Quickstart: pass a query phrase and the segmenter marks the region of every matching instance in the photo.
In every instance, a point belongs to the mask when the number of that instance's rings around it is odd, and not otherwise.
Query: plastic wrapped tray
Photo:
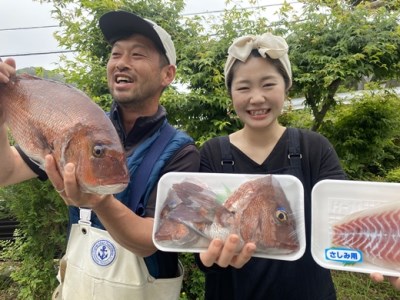
[[[181,252],[200,252],[206,249],[213,237],[225,239],[228,234],[236,230],[240,237],[246,236],[246,232],[252,231],[252,241],[256,242],[257,248],[254,256],[266,258],[286,260],[296,260],[304,254],[305,248],[304,201],[303,185],[296,177],[289,175],[264,175],[244,174],[171,172],[164,175],[159,181],[155,214],[155,222],[153,232],[153,240],[157,248],[164,251]],[[297,249],[282,250],[289,239],[283,232],[288,220],[292,220],[294,225],[290,239],[297,237]],[[265,248],[270,236],[276,234],[284,246]],[[288,211],[280,202],[275,208],[276,202],[270,198],[277,199],[286,198],[290,208]],[[260,184],[260,190],[255,191],[252,182],[272,182],[265,187]],[[247,221],[257,224],[255,229],[246,223]],[[244,205],[249,209],[244,214]],[[274,207],[266,212],[266,207]]]
[[[376,261],[372,263],[372,258],[377,259],[378,255],[373,255],[369,258],[367,253],[371,251],[364,247],[370,246],[383,254],[386,250],[391,255],[396,251],[400,251],[399,246],[390,250],[385,248],[386,242],[376,242],[376,235],[384,234],[387,229],[379,231],[382,233],[372,233],[371,226],[375,226],[378,221],[392,219],[392,227],[400,227],[395,224],[400,224],[400,213],[393,213],[397,207],[400,211],[400,184],[396,183],[374,182],[342,180],[323,180],[316,184],[312,191],[312,217],[311,252],[314,259],[320,266],[331,269],[367,273],[377,272],[390,276],[400,276],[399,263],[387,262],[383,265]],[[338,239],[334,239],[334,227],[341,222],[356,229],[357,235],[341,235],[348,242],[353,241],[351,245],[339,245]],[[387,212],[384,217],[376,217],[373,221],[370,216],[365,220],[350,223],[349,219],[355,220],[354,216],[360,217],[372,213],[376,216],[379,210]],[[356,240],[361,232],[367,232],[371,235],[367,240],[363,234],[363,240]],[[393,235],[392,243],[400,239],[400,231]],[[345,227],[338,227],[342,230]]]

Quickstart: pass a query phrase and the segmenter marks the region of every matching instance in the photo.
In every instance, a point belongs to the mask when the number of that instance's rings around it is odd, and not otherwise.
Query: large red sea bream
[[[360,250],[363,254],[364,260],[379,266],[395,270],[400,270],[400,202],[381,206],[375,208],[367,209],[357,212],[345,217],[333,226],[333,233],[332,242],[334,246],[347,247]]]
[[[77,89],[65,84],[28,75],[21,75],[13,78],[6,84],[0,84],[0,113],[5,114],[5,120],[12,133],[13,138],[27,155],[43,169],[45,154],[52,154],[62,175],[65,164],[72,161],[76,166],[76,173],[78,182],[82,191],[103,194],[110,194],[122,191],[126,186],[129,180],[128,172],[125,163],[125,155],[117,133],[111,122],[101,108],[82,92]]]

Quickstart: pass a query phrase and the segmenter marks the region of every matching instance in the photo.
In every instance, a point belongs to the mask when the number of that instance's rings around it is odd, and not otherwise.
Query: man
[[[158,252],[152,241],[153,220],[158,179],[164,174],[173,171],[199,171],[199,154],[191,138],[182,132],[174,129],[168,131],[172,136],[167,142],[163,152],[151,163],[152,169],[148,167],[140,170],[140,162],[155,151],[151,146],[157,144],[167,132],[166,110],[159,103],[162,92],[174,79],[176,71],[176,57],[174,45],[168,33],[156,24],[131,13],[123,11],[115,11],[104,14],[100,19],[99,24],[105,38],[113,47],[107,66],[108,87],[114,100],[110,112],[110,118],[116,129],[125,148],[131,180],[130,186],[123,192],[117,195],[109,195],[85,194],[80,191],[75,178],[75,166],[71,163],[66,165],[63,177],[58,172],[52,155],[46,155],[46,173],[42,172],[18,147],[10,147],[4,122],[0,118],[0,152],[3,158],[1,164],[0,185],[4,186],[36,177],[43,179],[49,178],[66,203],[70,206],[70,219],[72,224],[66,255],[60,266],[59,278],[62,283],[53,297],[59,299],[178,299],[182,280],[182,270],[178,263],[177,253]],[[0,63],[0,82],[8,82],[10,76],[15,75],[15,61],[10,59]],[[144,183],[133,186],[133,181],[143,179],[144,169],[152,172],[144,179]],[[140,193],[140,197],[136,197],[141,187],[145,187]]]

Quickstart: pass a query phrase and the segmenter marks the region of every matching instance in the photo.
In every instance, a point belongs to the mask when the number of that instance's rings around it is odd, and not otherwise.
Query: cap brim
[[[164,47],[157,33],[154,29],[152,24],[148,21],[132,13],[125,11],[114,11],[106,13],[100,17],[99,22],[99,26],[106,40],[111,44],[115,43],[118,40],[129,36],[135,33],[141,34],[152,40],[158,48],[162,50],[165,53]]]

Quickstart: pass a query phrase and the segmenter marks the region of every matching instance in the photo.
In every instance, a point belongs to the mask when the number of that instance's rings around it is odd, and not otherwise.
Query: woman
[[[287,93],[292,83],[292,76],[287,44],[283,38],[267,33],[260,36],[246,36],[236,39],[230,47],[225,67],[226,85],[236,113],[243,124],[243,128],[229,135],[229,142],[220,137],[207,141],[201,149],[201,172],[226,172],[226,158],[222,154],[221,147],[232,156],[232,162],[227,164],[231,169],[227,172],[262,174],[290,174],[299,178],[303,184],[305,212],[307,248],[303,257],[295,261],[291,261],[251,258],[255,250],[255,244],[251,243],[246,244],[238,255],[236,253],[240,243],[238,235],[231,235],[224,244],[221,240],[213,240],[206,252],[200,254],[197,260],[200,267],[206,274],[206,299],[280,299],[336,299],[336,294],[329,270],[322,268],[314,262],[310,252],[311,190],[318,181],[325,179],[345,179],[345,174],[341,167],[336,153],[329,141],[318,133],[301,129],[289,129],[279,124],[278,119],[282,111]],[[291,148],[297,149],[295,154]]]

